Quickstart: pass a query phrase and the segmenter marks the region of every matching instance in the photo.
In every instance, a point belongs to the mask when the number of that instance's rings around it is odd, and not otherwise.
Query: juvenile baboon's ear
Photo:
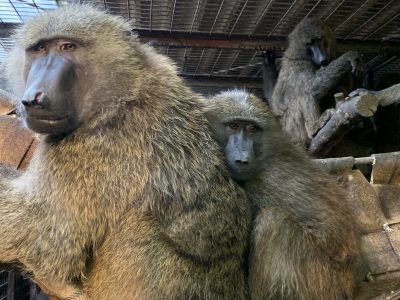
[[[124,36],[125,35],[129,37],[136,37],[135,33],[131,30],[124,30],[123,34],[124,32]]]

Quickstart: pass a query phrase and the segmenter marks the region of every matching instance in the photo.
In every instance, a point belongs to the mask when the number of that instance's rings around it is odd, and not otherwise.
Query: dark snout
[[[325,57],[320,60],[320,65],[323,66],[327,66],[328,65],[328,61]]]
[[[229,167],[233,176],[237,180],[246,180],[248,171],[251,169],[251,165],[254,159],[253,140],[241,132],[236,134],[230,135],[227,145],[225,149],[226,155],[228,162]]]
[[[35,109],[39,108],[44,109],[51,109],[52,106],[56,106],[59,98],[69,89],[71,89],[73,83],[74,75],[73,65],[71,61],[59,55],[48,55],[35,59],[32,65],[27,79],[26,88],[22,101],[22,104],[29,109]]]
[[[72,62],[62,56],[55,54],[50,54],[35,59],[32,64],[28,74],[26,85],[26,89],[21,102],[24,108],[23,111],[28,127],[39,133],[53,133],[68,128],[68,120],[71,114],[72,104],[70,100],[72,96],[75,77],[74,66]]]
[[[309,50],[310,52],[311,58],[314,64],[318,67],[323,66],[327,66],[329,63],[329,56],[325,48],[318,43],[319,44],[317,44],[310,46]]]
[[[248,165],[251,160],[251,153],[247,147],[246,149],[238,150],[236,152],[235,159],[235,163],[240,166],[244,166]]]

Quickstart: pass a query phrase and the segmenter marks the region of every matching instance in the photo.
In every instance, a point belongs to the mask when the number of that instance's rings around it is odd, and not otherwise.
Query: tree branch
[[[338,103],[336,111],[332,116],[313,138],[309,146],[308,150],[311,155],[318,156],[323,156],[327,154],[343,137],[353,126],[356,123],[364,117],[371,117],[376,111],[379,104],[379,99],[373,94],[366,92],[361,92],[359,95],[342,102]]]

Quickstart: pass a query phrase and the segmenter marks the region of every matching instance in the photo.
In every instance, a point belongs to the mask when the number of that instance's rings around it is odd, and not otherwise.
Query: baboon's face
[[[332,59],[330,51],[331,45],[330,45],[328,40],[324,37],[320,38],[318,38],[312,39],[310,43],[307,43],[307,53],[313,63],[317,68],[328,65]]]
[[[261,155],[262,128],[256,122],[242,119],[233,119],[221,122],[225,133],[225,143],[224,150],[228,165],[233,178],[238,181],[246,181],[251,177],[258,173],[260,165],[258,162]]]
[[[83,73],[78,62],[82,55],[83,47],[77,42],[69,39],[58,38],[47,40],[40,40],[33,46],[26,50],[25,78],[26,82],[25,91],[22,100],[22,113],[25,117],[27,126],[32,130],[38,133],[55,135],[67,133],[77,128],[80,122],[76,112],[78,104],[76,100],[80,90],[80,84],[78,84],[78,79]]]

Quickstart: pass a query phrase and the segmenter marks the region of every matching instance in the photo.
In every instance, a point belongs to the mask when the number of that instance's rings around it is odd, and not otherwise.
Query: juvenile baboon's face
[[[223,151],[226,159],[227,165],[232,177],[237,181],[246,181],[255,177],[266,167],[265,159],[277,151],[274,151],[276,136],[280,136],[279,130],[276,130],[277,126],[276,122],[263,101],[254,95],[242,90],[233,90],[220,93],[209,100],[205,109],[206,115],[215,138]]]
[[[234,119],[222,120],[221,125],[225,138],[225,145],[223,145],[223,150],[224,150],[228,166],[233,178],[238,181],[246,181],[257,173],[258,173],[260,156],[262,156],[261,147],[263,136],[263,130],[260,125],[253,121],[237,118],[239,119]]]
[[[41,40],[25,51],[25,82],[26,80],[25,92],[22,98],[22,113],[26,120],[27,126],[32,130],[38,133],[56,135],[70,132],[79,126],[79,120],[76,113],[77,105],[76,97],[80,89],[78,78],[82,77],[82,71],[80,67],[83,48],[79,43],[70,39],[57,39]]]

